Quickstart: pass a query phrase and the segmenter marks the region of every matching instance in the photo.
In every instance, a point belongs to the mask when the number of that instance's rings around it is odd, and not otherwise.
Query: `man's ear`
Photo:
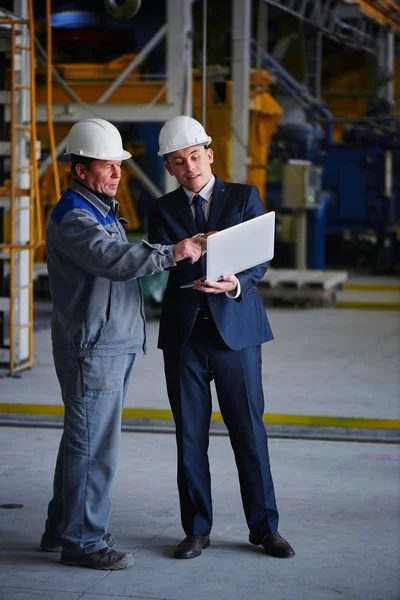
[[[86,176],[87,172],[87,169],[82,164],[78,163],[75,166],[75,172],[79,179],[84,180]]]
[[[209,161],[209,164],[212,164],[214,161],[214,157],[213,150],[210,148],[208,148],[206,149]]]
[[[167,160],[165,160],[164,163],[166,169],[171,176],[173,175],[171,168]]]

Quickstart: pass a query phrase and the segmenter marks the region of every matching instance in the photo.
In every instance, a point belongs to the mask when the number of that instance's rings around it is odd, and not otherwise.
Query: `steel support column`
[[[393,104],[394,100],[394,69],[395,49],[394,30],[392,26],[390,26],[386,29],[382,28],[378,40],[377,67],[377,83],[378,87],[377,92],[377,97],[384,99]]]
[[[232,95],[232,150],[230,179],[240,183],[245,183],[247,179],[248,147],[249,117],[249,94],[250,72],[250,50],[251,28],[251,0],[232,0],[233,15],[232,32],[232,78],[233,82]]]
[[[257,39],[257,57],[256,66],[257,70],[261,69],[262,61],[262,51],[268,52],[268,4],[262,0],[258,0],[258,8]]]
[[[192,39],[193,35],[192,24],[192,19],[191,0],[167,0],[167,18],[168,26],[167,49],[167,103],[174,105],[177,115],[184,114],[191,116],[192,112]]]
[[[322,33],[311,28],[304,33],[305,58],[304,62],[305,72],[304,82],[311,95],[318,99],[321,99],[321,74],[322,52]]]
[[[378,40],[377,83],[377,97],[386,100],[390,105],[394,106],[394,62],[395,58],[394,39],[394,31],[393,26],[389,26],[385,29],[382,29]],[[393,192],[393,155],[391,150],[386,150],[385,155],[385,193],[388,203],[388,221],[391,226],[395,221],[395,198]]]
[[[167,48],[167,102],[172,110],[170,115],[165,119],[182,114],[192,116],[192,40],[193,36],[192,19],[192,0],[167,0],[167,19],[168,25]],[[165,193],[171,191],[177,187],[176,179],[165,172]]]

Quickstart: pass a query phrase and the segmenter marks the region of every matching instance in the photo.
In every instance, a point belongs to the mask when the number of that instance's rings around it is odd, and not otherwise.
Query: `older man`
[[[146,349],[144,307],[139,277],[173,267],[184,258],[193,263],[200,257],[205,241],[187,239],[174,244],[150,244],[144,240],[134,244],[128,242],[115,198],[121,175],[121,162],[131,156],[123,148],[120,134],[112,124],[101,119],[85,119],[75,124],[70,131],[66,153],[71,155],[72,182],[52,211],[46,234],[46,252],[53,308],[52,327],[53,357],[65,407],[64,428],[55,469],[53,497],[48,508],[48,516],[40,547],[46,551],[61,551],[61,563],[98,569],[113,570],[126,568],[133,564],[133,555],[128,552],[117,552],[114,548],[114,538],[108,532],[112,487],[117,461],[122,408],[136,354]]]

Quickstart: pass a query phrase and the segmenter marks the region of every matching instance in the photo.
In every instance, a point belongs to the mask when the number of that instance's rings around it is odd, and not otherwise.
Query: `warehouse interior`
[[[328,600],[340,596],[348,600],[396,600],[400,593],[397,559],[399,550],[400,329],[400,2],[393,0],[174,0],[88,0],[84,3],[59,0],[1,0],[0,15],[0,443],[3,459],[0,469],[0,600],[104,598],[183,599],[263,598],[268,594],[283,600]],[[198,561],[174,561],[170,549],[180,536],[175,467],[174,424],[166,393],[161,352],[157,348],[159,318],[168,272],[142,278],[148,329],[148,353],[137,358],[123,412],[121,453],[114,493],[111,525],[120,545],[134,551],[136,564],[130,572],[118,573],[68,569],[38,550],[63,418],[63,405],[53,364],[50,333],[51,303],[46,262],[45,232],[50,213],[71,179],[69,157],[64,154],[71,124],[86,117],[104,118],[116,125],[132,158],[124,163],[117,197],[131,243],[147,237],[147,219],[152,202],[176,186],[157,154],[159,131],[166,120],[180,114],[191,115],[203,124],[212,139],[214,173],[224,180],[257,186],[266,211],[275,211],[275,255],[258,287],[276,339],[262,348],[265,415],[282,518],[282,531],[294,542],[296,557],[285,565],[248,547],[233,457],[215,394],[211,424],[210,452],[216,521],[210,548]]]

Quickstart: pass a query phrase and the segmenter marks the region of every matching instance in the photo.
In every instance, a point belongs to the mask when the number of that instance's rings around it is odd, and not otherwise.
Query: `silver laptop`
[[[206,276],[199,281],[207,279],[214,281],[220,280],[223,275],[236,274],[265,262],[272,260],[274,253],[275,227],[275,212],[272,211],[221,231],[209,236],[207,240],[206,267]],[[179,286],[183,288],[193,287],[193,282]]]

